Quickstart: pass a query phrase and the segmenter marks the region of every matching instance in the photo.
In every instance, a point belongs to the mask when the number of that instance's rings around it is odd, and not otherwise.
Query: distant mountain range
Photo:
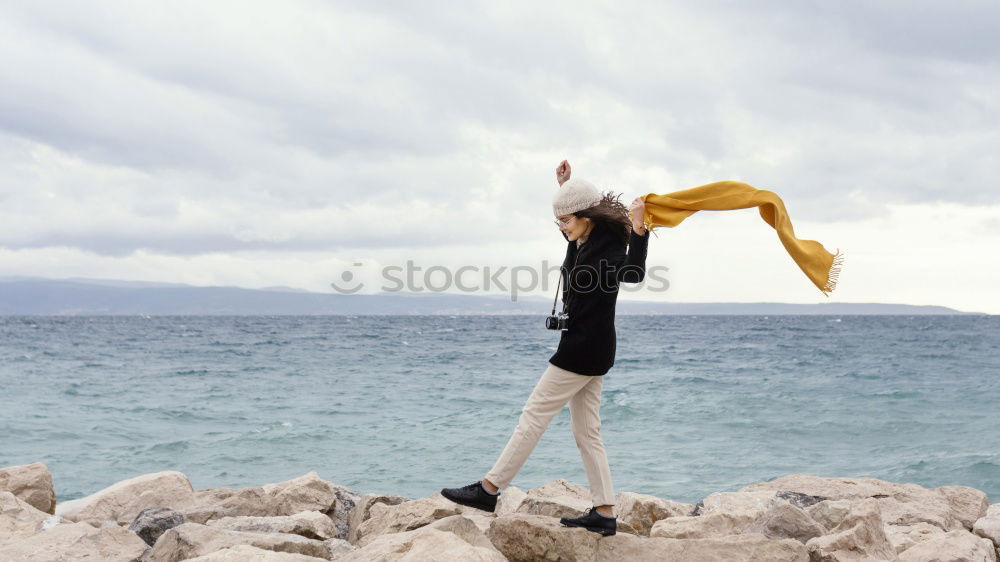
[[[203,287],[180,284],[83,278],[55,279],[24,277],[0,277],[0,315],[438,315],[549,314],[553,299],[544,297],[520,297],[514,303],[505,295],[471,295],[432,293],[383,293],[372,295],[352,295],[316,293],[287,287],[252,289],[232,287]],[[937,315],[982,314],[958,311],[947,307],[873,303],[828,303],[806,304],[772,303],[680,303],[620,300],[617,306],[617,314],[696,315]]]

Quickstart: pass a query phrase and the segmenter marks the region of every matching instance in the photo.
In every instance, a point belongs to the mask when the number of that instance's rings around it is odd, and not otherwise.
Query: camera
[[[558,314],[547,316],[545,320],[546,329],[568,331],[569,314],[564,312]]]

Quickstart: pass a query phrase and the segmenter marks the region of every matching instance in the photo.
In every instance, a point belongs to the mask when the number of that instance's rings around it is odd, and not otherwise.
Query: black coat
[[[619,283],[639,283],[644,279],[646,254],[649,232],[642,236],[631,231],[627,254],[618,236],[603,223],[596,222],[587,239],[578,249],[576,241],[568,241],[566,256],[561,268],[563,301],[569,316],[568,330],[562,331],[558,349],[549,361],[556,366],[581,375],[598,376],[606,374],[614,364],[616,347],[615,312]],[[572,284],[567,289],[567,279]]]

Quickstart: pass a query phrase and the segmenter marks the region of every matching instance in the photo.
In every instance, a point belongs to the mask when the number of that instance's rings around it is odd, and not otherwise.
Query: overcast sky
[[[630,200],[644,193],[665,193],[726,179],[742,181],[782,196],[799,236],[847,254],[839,287],[827,299],[807,280],[754,209],[697,214],[675,229],[661,228],[650,242],[647,266],[668,266],[669,291],[631,292],[621,298],[694,302],[883,302],[942,305],[1000,314],[1000,32],[1000,2],[897,2],[401,2],[18,2],[0,9],[0,275],[107,278],[255,287],[281,285],[325,292],[347,270],[374,292],[384,265],[532,266],[561,261],[566,245],[550,219],[555,167],[565,157],[575,173]]]

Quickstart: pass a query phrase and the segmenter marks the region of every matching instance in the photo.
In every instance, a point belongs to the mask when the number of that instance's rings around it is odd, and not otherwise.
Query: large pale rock
[[[555,517],[576,517],[584,514],[593,506],[591,493],[585,488],[562,479],[547,482],[542,486],[528,490],[525,497],[520,503],[516,511],[522,513]]]
[[[585,514],[593,505],[590,492],[586,488],[562,479],[547,482],[542,486],[523,492],[515,487],[509,487],[503,491],[498,502],[497,511],[493,514],[494,518],[508,513],[521,513],[547,516],[556,518],[565,517],[577,517]],[[639,534],[637,530],[633,528],[628,520],[618,517],[617,523],[617,533]],[[487,524],[492,520],[486,520]]]
[[[7,491],[12,493],[30,505],[43,512],[50,514],[55,514],[56,499],[51,474],[46,465],[42,463],[34,463],[32,464],[0,468],[0,492]]]
[[[915,545],[926,541],[941,535],[945,534],[945,531],[934,525],[922,522],[912,525],[886,525],[884,528],[888,539],[897,553],[900,553]]]
[[[172,509],[155,507],[143,509],[130,524],[128,528],[135,533],[149,545],[154,545],[156,541],[164,532],[185,522],[183,514]]]
[[[457,560],[465,561],[504,562],[508,559],[495,550],[472,546],[452,533],[438,530],[428,526],[412,531],[383,536],[364,547],[337,559],[338,560],[363,562],[372,561],[393,561],[397,560],[414,561],[434,561],[449,562]]]
[[[503,490],[497,502],[496,508],[494,512],[496,516],[501,516],[517,512],[521,504],[527,498],[527,493],[523,490],[514,486],[509,486]]]
[[[466,515],[461,515],[452,516],[435,521],[427,526],[442,531],[447,531],[455,534],[471,545],[480,548],[485,548],[491,550],[496,550],[489,539],[479,526]]]
[[[187,520],[203,524],[223,517],[253,516],[260,517],[288,516],[307,511],[318,511],[329,516],[337,530],[337,538],[348,538],[350,527],[350,517],[360,496],[347,488],[322,480],[315,471],[291,480],[249,488],[225,488],[198,490],[194,494],[192,501],[182,510]]]
[[[270,551],[247,545],[239,545],[230,547],[208,554],[189,559],[189,562],[321,562],[327,559],[291,553]]]
[[[398,560],[419,561],[436,561],[449,562],[453,560],[492,562],[501,562],[506,560],[472,521],[462,515],[454,515],[413,530],[378,536],[364,546],[346,554],[338,555],[332,558],[340,562],[394,561]]]
[[[741,534],[746,527],[766,513],[776,503],[788,503],[777,498],[775,492],[766,490],[753,492],[719,492],[708,495],[696,504],[690,515],[669,517],[655,522],[648,533],[650,537],[682,539],[718,537]]]
[[[349,530],[346,540],[352,544],[357,541],[357,530],[361,524],[368,520],[370,516],[371,507],[376,504],[397,505],[410,499],[402,496],[381,494],[364,494],[357,500],[354,508],[351,512],[348,521]]]
[[[618,562],[636,560],[656,560],[686,562],[808,562],[809,558],[806,548],[802,543],[791,539],[771,540],[759,534],[733,535],[724,537],[692,539],[646,538],[620,534],[614,536],[601,538],[598,542],[596,554],[588,559],[603,562]]]
[[[483,534],[487,531],[496,517],[495,513],[488,512],[466,506],[458,506],[459,514],[473,522]]]
[[[496,512],[490,512],[473,507],[456,504],[445,498],[439,491],[432,494],[429,498],[436,500],[444,504],[454,506],[462,516],[473,521],[480,530],[484,533],[490,526],[493,520],[496,516]]]
[[[770,539],[793,539],[803,543],[815,537],[823,535],[826,531],[824,527],[815,521],[802,509],[788,502],[777,502],[764,513],[743,530],[743,533],[759,533]]]
[[[848,515],[829,534],[809,540],[806,544],[813,562],[836,562],[870,560],[875,561],[896,561],[897,554],[885,533],[879,505],[876,499],[870,498],[857,503]]]
[[[269,496],[270,516],[282,516],[291,515],[305,511],[319,511],[330,516],[338,530],[337,538],[347,539],[349,532],[351,513],[361,496],[347,488],[321,479],[316,472],[310,472],[305,475],[285,482],[263,486],[263,491]]]
[[[39,510],[8,491],[0,491],[0,547],[33,535],[41,531],[44,524],[49,515]]]
[[[563,527],[555,517],[522,513],[516,513],[497,517],[487,532],[487,536],[495,547],[511,562],[544,560],[551,561],[590,561],[596,559],[597,546],[600,535],[582,528]]]
[[[334,538],[323,541],[328,551],[327,559],[331,560],[335,560],[352,552],[358,548],[343,539]]]
[[[660,520],[653,524],[649,534],[650,537],[682,539],[704,538],[719,537],[739,534],[756,519],[752,515],[745,512],[717,512],[698,516],[678,516]]]
[[[850,511],[852,506],[859,500],[826,500],[806,508],[806,511],[814,521],[820,524],[827,530],[833,529],[845,518]]]
[[[460,511],[455,503],[442,499],[432,497],[407,501],[396,505],[391,505],[380,503],[371,506],[369,518],[358,527],[356,544],[364,546],[376,536],[387,534],[413,530],[443,518],[459,514]]]
[[[753,521],[762,515],[773,505],[780,500],[774,491],[765,490],[757,491],[715,492],[700,500],[690,515],[705,515],[715,513],[726,513],[743,517]]]
[[[992,542],[972,534],[964,529],[960,529],[941,534],[907,549],[899,555],[898,562],[997,562],[996,550]]]
[[[931,523],[946,531],[963,528],[970,529],[973,522],[981,516],[974,516],[977,510],[986,511],[985,494],[977,489],[959,486],[948,486],[930,489],[914,484],[900,484],[872,478],[848,478],[822,477],[804,474],[795,474],[781,477],[771,481],[755,483],[740,491],[783,490],[836,499],[858,500],[872,498],[879,503],[883,519],[887,524],[902,525],[911,525],[921,522]]]
[[[624,492],[618,495],[614,513],[618,516],[618,522],[627,524],[633,528],[637,534],[648,536],[652,527],[656,522],[670,517],[685,516],[694,508],[693,504],[680,503],[650,495],[628,492]]]
[[[971,529],[977,520],[986,515],[989,505],[987,494],[977,489],[966,486],[952,486],[939,487],[934,489],[946,498],[954,516],[966,529]]]
[[[666,538],[649,538],[620,533],[613,536],[604,537],[584,529],[563,527],[552,517],[517,513],[498,517],[487,534],[497,548],[511,561],[575,561],[586,562],[597,561],[620,562],[628,560],[657,560],[687,562],[808,562],[808,554],[804,545],[792,539],[771,540],[759,534],[739,535],[711,538],[678,539]]]
[[[328,550],[324,542],[293,534],[275,533],[258,533],[226,530],[195,523],[185,523],[166,532],[158,539],[148,556],[148,562],[175,562],[211,553],[226,548],[245,544],[266,550],[294,553],[321,558],[327,556]]]
[[[0,548],[0,561],[55,561],[64,562],[87,561],[116,562],[137,562],[148,547],[138,536],[128,530],[113,524],[100,528],[84,523],[59,524],[49,529]]]
[[[211,527],[235,531],[296,534],[310,539],[325,540],[336,537],[338,532],[330,517],[318,511],[310,511],[288,516],[262,517],[245,516],[235,517],[226,517],[209,521],[207,525]]]
[[[496,549],[475,523],[463,515],[454,515],[433,522],[417,529],[377,536],[364,546],[349,553],[335,556],[336,561],[392,561],[396,560],[433,561],[469,560],[499,562],[505,560],[504,556]]]
[[[945,501],[941,499],[926,495],[921,495],[912,499],[893,497],[884,498],[880,497],[870,498],[879,502],[885,524],[911,525],[922,522],[926,522],[937,526],[945,531],[965,528],[961,520],[957,518]]]
[[[204,524],[211,520],[224,517],[249,516],[271,516],[271,511],[268,496],[260,486],[250,488],[219,488],[196,490],[190,503],[182,509],[186,521]]]
[[[190,482],[184,474],[174,471],[166,471],[140,476],[119,482],[89,496],[57,505],[56,514],[69,521],[101,522],[107,520],[112,520],[122,524],[130,524],[142,510],[152,507],[163,507],[177,509],[191,502],[194,492]]]
[[[320,478],[316,472],[310,472],[304,475],[285,482],[263,485],[262,489],[268,497],[272,516],[290,515],[306,511],[319,511],[324,513],[332,509],[337,499],[336,486]]]
[[[333,484],[324,480],[315,472],[310,472],[296,478],[274,484],[266,484],[260,487],[268,497],[272,515],[289,515],[306,511],[316,511],[325,512],[329,510],[337,500]]]
[[[989,508],[988,513],[973,524],[973,532],[977,535],[991,540],[997,548],[1000,548],[1000,504],[995,504]]]
[[[755,483],[744,487],[739,491],[757,491],[772,490],[776,492],[780,490],[793,491],[810,495],[827,497],[829,499],[863,499],[877,495],[891,495],[896,492],[905,491],[904,485],[872,478],[853,478],[823,477],[804,474],[791,474],[768,481]]]

